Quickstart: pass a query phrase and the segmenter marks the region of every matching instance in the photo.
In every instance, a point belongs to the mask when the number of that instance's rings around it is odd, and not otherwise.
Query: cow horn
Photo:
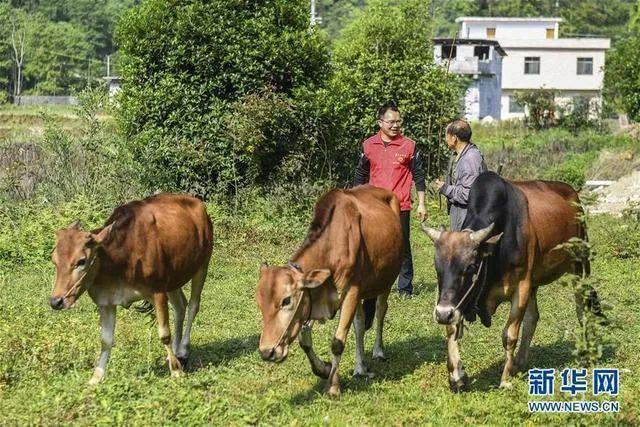
[[[427,226],[424,222],[421,225],[422,229],[433,242],[436,242],[441,237],[442,231],[437,230]]]
[[[485,228],[472,232],[469,236],[471,240],[477,243],[483,242],[484,240],[488,238],[490,234],[494,227],[494,223],[491,223],[490,225]]]

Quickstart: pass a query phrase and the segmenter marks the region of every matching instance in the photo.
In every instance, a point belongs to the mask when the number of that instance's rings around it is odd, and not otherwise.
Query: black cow
[[[567,272],[574,272],[577,268],[589,271],[588,261],[577,264],[566,251],[553,249],[573,237],[586,239],[586,231],[577,193],[568,185],[560,182],[537,181],[511,182],[492,172],[485,172],[476,179],[470,191],[467,216],[461,232],[440,231],[424,226],[424,230],[436,246],[435,264],[438,278],[439,292],[435,315],[436,321],[447,326],[449,380],[452,388],[457,392],[466,382],[466,376],[460,358],[457,340],[462,335],[462,318],[473,321],[478,314],[484,326],[491,326],[491,318],[500,302],[511,301],[511,307],[508,321],[503,333],[503,343],[506,353],[506,362],[502,375],[500,387],[508,386],[512,373],[526,365],[529,349],[539,316],[536,299],[537,287],[554,281]],[[522,338],[518,354],[513,356],[522,323]]]

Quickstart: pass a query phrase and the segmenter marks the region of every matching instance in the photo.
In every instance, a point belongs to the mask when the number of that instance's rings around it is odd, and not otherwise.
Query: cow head
[[[423,230],[435,244],[436,251],[435,256],[435,265],[439,288],[439,293],[434,315],[437,322],[443,324],[455,324],[459,322],[464,311],[472,299],[468,297],[463,300],[472,285],[474,275],[478,270],[482,258],[490,254],[503,234],[501,233],[490,238],[494,225],[493,223],[487,227],[477,231],[465,230],[458,232],[448,232],[443,229],[437,230],[423,225]]]
[[[95,234],[81,230],[80,222],[76,221],[68,227],[57,232],[57,241],[51,257],[56,267],[56,276],[55,283],[50,300],[51,307],[57,310],[70,308],[93,281],[97,270],[96,265],[98,249],[109,235],[112,229],[112,224],[102,229],[99,233]]]
[[[312,270],[306,273],[287,267],[269,267],[264,263],[260,269],[260,276],[256,296],[257,302],[263,317],[263,330],[260,338],[259,351],[263,360],[273,362],[282,362],[287,358],[289,345],[296,337],[304,323],[311,318],[317,301],[312,301],[311,293],[317,294],[321,287],[328,284],[331,272],[325,269]]]

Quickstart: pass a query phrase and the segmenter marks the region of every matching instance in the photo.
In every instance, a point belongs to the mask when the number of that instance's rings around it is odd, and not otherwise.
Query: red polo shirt
[[[369,184],[392,191],[398,198],[400,202],[400,207],[402,211],[407,211],[411,210],[411,187],[413,179],[412,166],[412,160],[416,152],[416,143],[412,140],[400,134],[385,146],[381,138],[381,132],[363,142],[363,152],[370,162],[370,169]]]

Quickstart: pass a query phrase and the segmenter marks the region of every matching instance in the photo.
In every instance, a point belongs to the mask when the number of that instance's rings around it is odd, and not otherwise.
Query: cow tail
[[[369,330],[373,324],[374,319],[376,310],[376,298],[365,299],[362,303],[365,317],[365,330]]]

